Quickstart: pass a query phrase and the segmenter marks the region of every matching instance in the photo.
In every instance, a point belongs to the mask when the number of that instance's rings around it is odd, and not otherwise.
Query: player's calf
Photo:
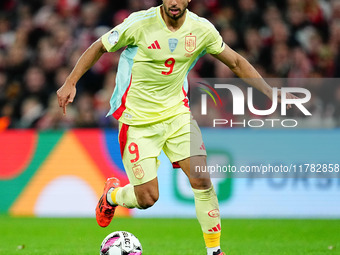
[[[207,255],[218,255],[223,254],[220,250],[221,223],[218,202],[216,194],[212,185],[209,189],[201,190],[195,189],[193,188],[194,195],[195,199],[196,211],[197,217],[202,229],[205,242],[207,249]]]
[[[158,199],[158,194],[157,196],[150,194],[145,194],[141,196],[137,196],[137,200],[139,205],[140,205],[141,209],[146,209],[151,207],[156,203]]]
[[[133,186],[132,184],[128,184],[123,187],[116,188],[112,192],[108,191],[108,202],[112,205],[119,205],[128,208],[132,209],[130,208],[146,209],[154,205],[154,204],[158,199],[159,195],[158,188],[158,182],[156,178],[144,184]]]
[[[146,183],[141,185],[135,186],[135,192],[138,203],[141,209],[146,209],[154,205],[157,201],[159,197],[158,182],[157,178],[154,179]]]

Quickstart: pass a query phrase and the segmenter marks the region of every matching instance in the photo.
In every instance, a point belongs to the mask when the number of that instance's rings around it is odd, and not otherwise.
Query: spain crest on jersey
[[[189,53],[193,52],[196,48],[196,36],[195,36],[190,35],[185,37],[185,47],[186,51],[190,52]]]

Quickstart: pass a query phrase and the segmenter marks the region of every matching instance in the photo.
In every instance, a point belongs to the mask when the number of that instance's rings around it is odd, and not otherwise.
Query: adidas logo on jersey
[[[152,45],[147,48],[149,49],[161,49],[161,48],[157,40],[155,42],[151,44]]]

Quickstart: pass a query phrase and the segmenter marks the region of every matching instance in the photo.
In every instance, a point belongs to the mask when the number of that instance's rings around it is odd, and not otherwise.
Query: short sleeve
[[[209,30],[209,34],[210,34],[207,40],[206,52],[209,54],[214,54],[212,55],[220,54],[225,48],[225,44],[221,35],[220,34],[213,25],[211,25]]]
[[[104,46],[108,52],[113,52],[118,50],[123,47],[133,45],[135,45],[136,39],[136,26],[134,26],[134,23],[131,23],[132,15],[129,15],[131,16],[124,20],[124,22],[114,28],[105,34],[101,37],[101,40]]]

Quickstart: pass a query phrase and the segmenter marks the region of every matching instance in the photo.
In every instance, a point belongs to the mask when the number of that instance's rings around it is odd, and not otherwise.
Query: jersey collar
[[[164,29],[170,33],[175,33],[180,30],[186,25],[188,17],[187,18],[188,14],[188,9],[186,9],[185,20],[181,27],[177,30],[178,31],[172,32],[171,29],[170,31],[166,25],[164,20],[161,14],[161,7],[163,5],[160,5],[159,7],[158,5],[157,16],[159,21]]]

